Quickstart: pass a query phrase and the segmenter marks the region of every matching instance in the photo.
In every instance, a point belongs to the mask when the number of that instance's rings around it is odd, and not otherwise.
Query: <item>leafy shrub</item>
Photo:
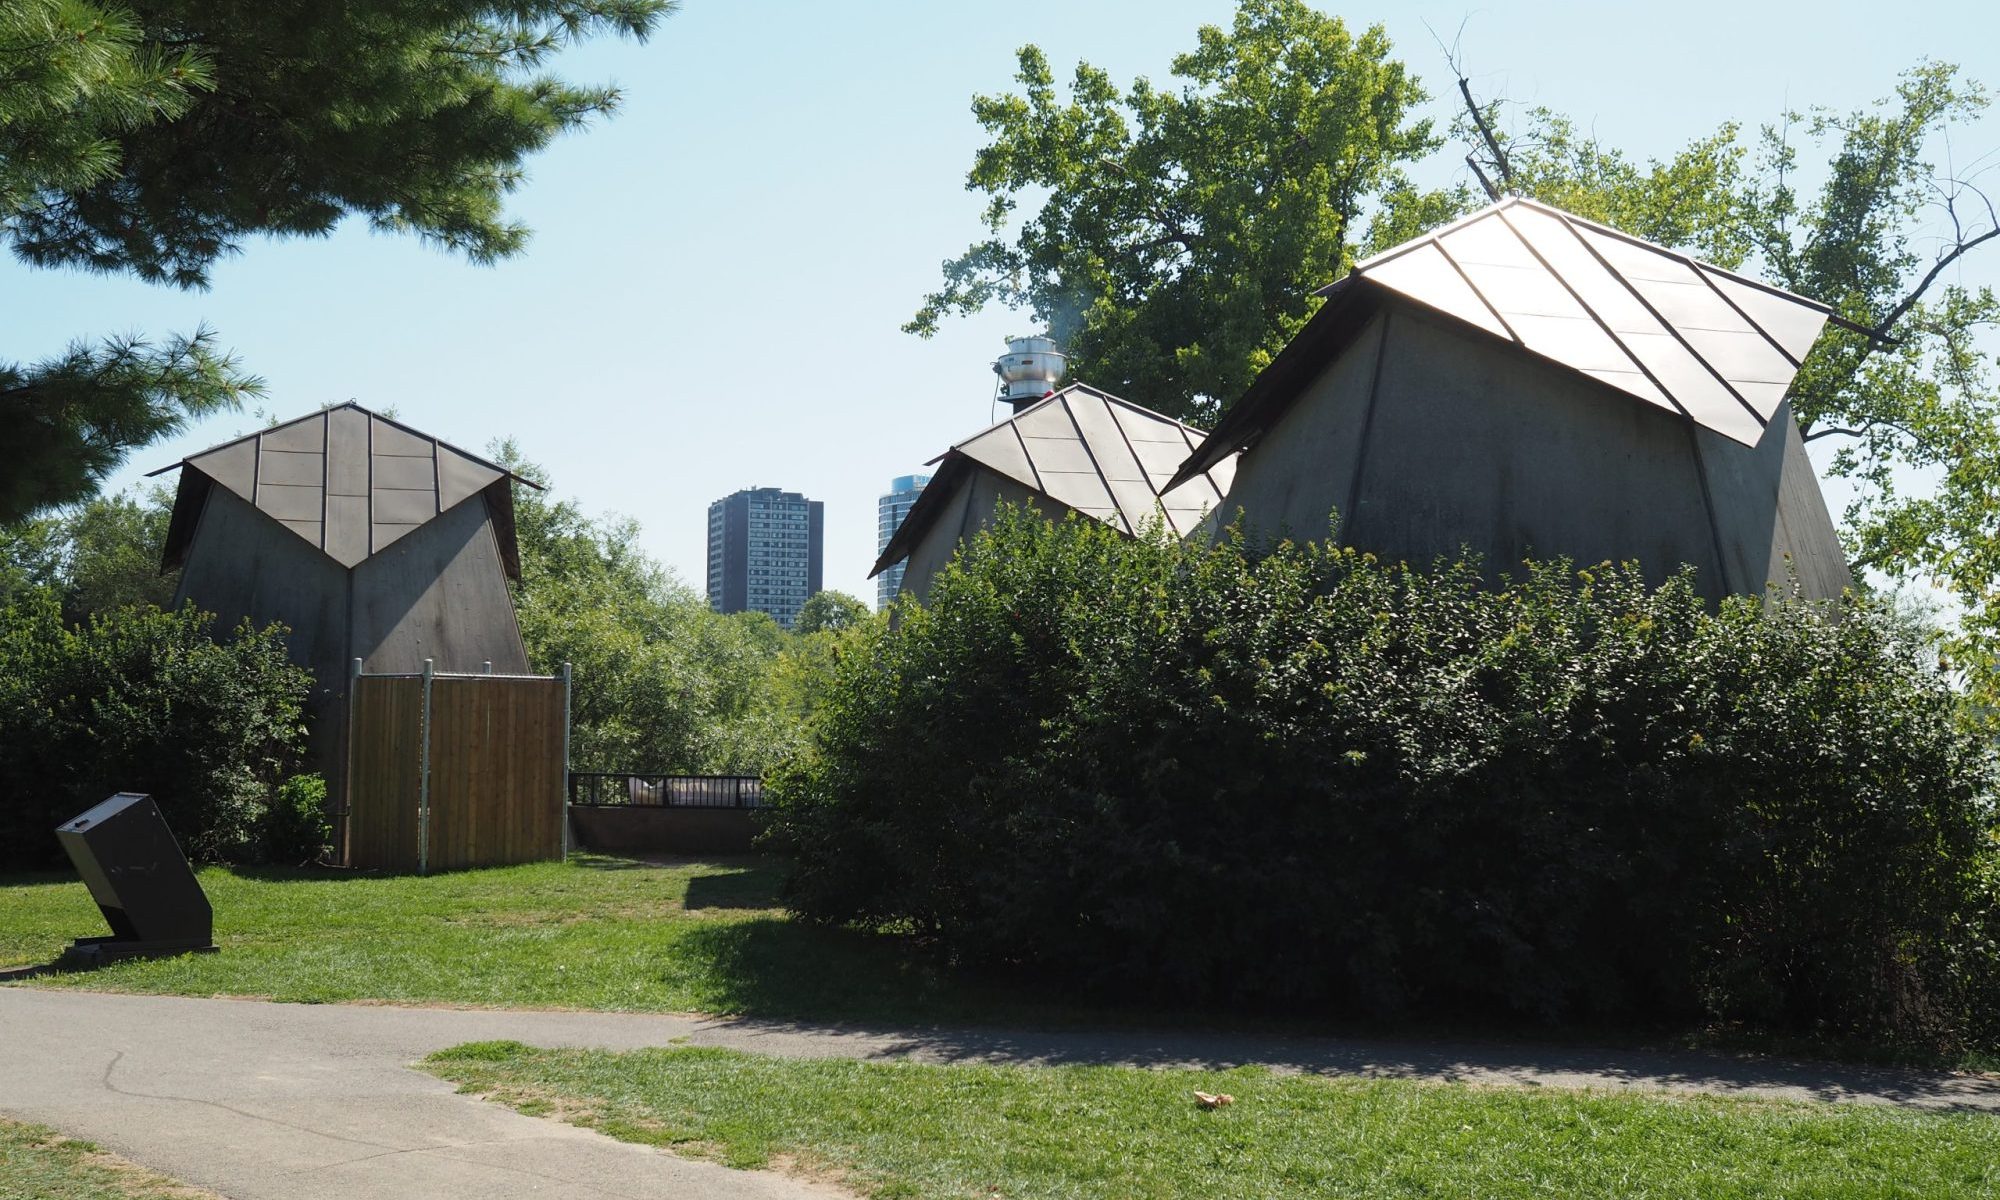
[[[1363,1012],[1511,1013],[1545,1019],[1713,1018],[1842,1034],[1964,1041],[1980,994],[1993,995],[1994,951],[1967,930],[2000,928],[1978,888],[1993,855],[1993,762],[1954,722],[1955,694],[1906,629],[1870,603],[1737,599],[1711,609],[1682,577],[1650,590],[1635,568],[1532,564],[1505,586],[1485,585],[1474,563],[1390,567],[1349,550],[1286,543],[1254,553],[1237,538],[1202,548],[1013,513],[981,535],[868,652],[845,658],[805,747],[773,777],[774,834],[797,854],[788,899],[808,919],[923,929],[962,961],[1014,965],[1106,992]]]
[[[327,786],[322,776],[311,774],[291,777],[279,785],[273,795],[265,817],[262,839],[264,856],[268,861],[284,864],[306,864],[316,861],[331,849],[334,826],[326,808]]]
[[[204,860],[257,856],[266,806],[277,781],[295,772],[303,745],[302,707],[310,677],[288,661],[281,627],[240,628],[226,641],[211,638],[212,618],[189,607],[173,612],[139,605],[100,613],[81,626],[66,625],[52,590],[19,591],[0,612],[0,866],[56,866],[64,860],[52,830],[68,818],[119,790],[151,793],[189,858]]]

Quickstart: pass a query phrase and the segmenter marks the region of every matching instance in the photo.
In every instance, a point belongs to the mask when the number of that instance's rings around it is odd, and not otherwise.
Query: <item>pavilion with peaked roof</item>
[[[1364,262],[1322,292],[1327,302],[1237,401],[1168,483],[1177,486],[1240,454],[1222,512],[1263,533],[1325,538],[1329,514],[1338,514],[1337,540],[1392,559],[1423,563],[1470,548],[1497,574],[1530,557],[1568,556],[1580,563],[1637,560],[1657,579],[1691,563],[1704,594],[1758,593],[1793,581],[1805,596],[1833,597],[1852,581],[1786,391],[1831,314],[1828,307],[1534,201],[1510,198]]]
[[[182,570],[175,603],[191,602],[218,616],[217,629],[283,622],[292,659],[312,672],[313,750],[331,785],[338,775],[350,664],[358,658],[369,672],[418,672],[428,658],[438,672],[526,673],[528,665],[507,582],[519,578],[512,485],[536,486],[494,463],[350,402],[318,411],[195,454],[165,469],[181,471],[161,568]]]
[[[1000,502],[1031,505],[1054,519],[1076,511],[1131,536],[1156,520],[1183,537],[1219,505],[1230,484],[1235,459],[1230,454],[1170,486],[1169,482],[1203,436],[1202,431],[1079,382],[1051,393],[933,459],[934,475],[878,558],[871,576],[907,559],[902,588],[921,598],[964,539],[990,523]]]

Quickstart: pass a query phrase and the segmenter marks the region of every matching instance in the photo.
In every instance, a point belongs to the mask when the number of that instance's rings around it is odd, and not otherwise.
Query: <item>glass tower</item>
[[[930,482],[930,475],[915,474],[893,478],[890,492],[878,498],[878,554],[885,549],[925,486]],[[887,607],[901,588],[906,563],[900,562],[877,575],[877,611]]]

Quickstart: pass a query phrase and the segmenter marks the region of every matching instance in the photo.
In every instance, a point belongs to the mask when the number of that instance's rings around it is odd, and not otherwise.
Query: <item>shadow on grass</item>
[[[1397,1031],[1333,1032],[1325,1021],[1292,1031],[1244,1028],[1233,1022],[1123,1008],[1083,1007],[1065,995],[1015,981],[954,975],[922,946],[905,939],[768,919],[701,928],[686,936],[711,963],[723,1008],[738,1015],[721,1019],[720,1026],[754,1034],[802,1033],[854,1040],[843,1056],[940,1062],[1142,1066],[1218,1071],[1254,1064],[1317,1075],[1455,1082],[1484,1086],[1583,1088],[1608,1087],[1751,1094],[1820,1102],[1875,1101],[1939,1111],[2000,1113],[2000,1077],[1762,1055],[1605,1043],[1476,1037],[1418,1026]]]
[[[625,858],[585,851],[573,851],[568,858],[569,865],[579,868],[598,871],[620,871],[655,869],[661,864],[630,858]]]
[[[391,873],[362,871],[349,868],[319,865],[295,866],[210,864],[227,870],[229,874],[241,879],[275,883],[298,882],[342,882],[395,877]]]
[[[1023,987],[961,978],[925,946],[900,936],[810,925],[791,919],[776,916],[723,923],[704,923],[680,935],[687,957],[703,963],[713,997],[709,1003],[715,1010],[782,1019],[913,1022],[968,1020],[1065,1024],[1074,1013],[1039,998]]]
[[[683,907],[691,911],[705,909],[776,910],[783,907],[778,895],[780,874],[775,868],[763,867],[746,870],[695,876],[689,880]]]
[[[0,984],[23,981],[61,973],[58,968],[59,959],[41,964],[0,969]]]

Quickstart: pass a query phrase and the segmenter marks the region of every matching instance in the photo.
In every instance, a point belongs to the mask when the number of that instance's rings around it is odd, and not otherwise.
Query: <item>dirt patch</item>
[[[558,1092],[517,1084],[497,1085],[486,1079],[460,1083],[458,1091],[484,1101],[504,1105],[528,1116],[554,1120],[603,1133],[618,1140],[646,1145],[685,1158],[744,1169],[765,1170],[811,1186],[833,1200],[866,1196],[871,1190],[835,1164],[810,1154],[777,1151],[753,1166],[736,1167],[720,1144],[677,1136],[669,1123],[641,1116],[608,1116],[600,1105]]]

